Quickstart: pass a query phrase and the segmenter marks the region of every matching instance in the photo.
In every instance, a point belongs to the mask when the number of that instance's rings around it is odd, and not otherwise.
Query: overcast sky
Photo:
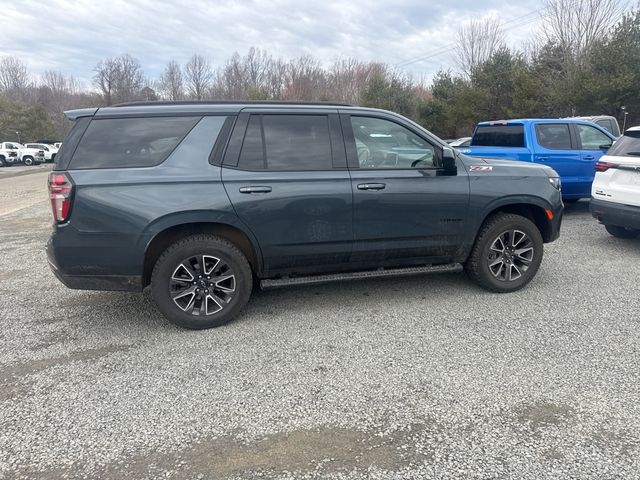
[[[337,58],[353,57],[363,60],[382,61],[428,80],[439,69],[453,67],[453,52],[437,53],[451,47],[458,25],[468,19],[494,15],[502,21],[510,46],[519,46],[530,37],[538,22],[541,6],[540,0],[509,1],[505,0],[384,0],[350,1],[259,0],[249,1],[205,0],[174,1],[152,0],[53,0],[41,1],[19,0],[0,0],[1,25],[0,32],[0,55],[15,55],[27,62],[33,73],[39,74],[48,69],[55,69],[89,83],[96,63],[101,59],[127,52],[139,60],[147,77],[156,77],[169,59],[183,63],[195,52],[210,58],[216,68],[236,51],[243,55],[252,45],[267,50],[272,54],[286,59],[311,54],[327,65]],[[417,57],[425,60],[406,63]]]

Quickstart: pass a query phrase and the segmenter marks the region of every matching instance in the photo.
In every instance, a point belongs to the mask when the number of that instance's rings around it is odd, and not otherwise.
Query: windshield
[[[624,136],[620,137],[609,150],[607,154],[609,156],[631,156],[635,157],[640,156],[640,130],[626,131]]]

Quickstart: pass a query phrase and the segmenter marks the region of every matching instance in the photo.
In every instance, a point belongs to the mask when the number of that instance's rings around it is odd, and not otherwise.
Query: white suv
[[[622,238],[634,238],[640,235],[640,125],[629,129],[616,141],[606,154],[596,164],[596,173],[592,188],[592,200],[590,206],[591,214],[602,223],[610,234]]]

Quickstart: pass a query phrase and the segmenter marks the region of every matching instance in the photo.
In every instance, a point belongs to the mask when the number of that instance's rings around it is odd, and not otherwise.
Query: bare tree
[[[126,54],[120,56],[109,58],[98,63],[95,69],[94,82],[101,92],[104,100],[107,105],[140,99],[144,81],[144,77],[138,60]]]
[[[17,57],[9,56],[0,58],[0,92],[24,97],[28,88],[32,83],[30,74],[24,62]]]
[[[182,99],[184,94],[183,89],[183,77],[180,65],[172,59],[166,66],[159,80],[159,87],[164,97],[172,101],[177,101]]]
[[[460,70],[467,76],[471,76],[478,66],[490,58],[492,54],[504,44],[504,35],[500,27],[500,21],[495,18],[489,18],[482,20],[472,20],[467,23],[460,26],[457,32],[457,40],[458,44],[455,50],[456,62]]]
[[[191,98],[198,100],[204,99],[211,85],[214,75],[209,61],[204,57],[195,53],[185,66],[185,74],[188,91]]]
[[[566,63],[579,64],[583,62],[595,41],[603,37],[608,29],[621,17],[626,5],[617,0],[544,0],[544,11],[542,29],[542,39],[549,43],[558,45]]]

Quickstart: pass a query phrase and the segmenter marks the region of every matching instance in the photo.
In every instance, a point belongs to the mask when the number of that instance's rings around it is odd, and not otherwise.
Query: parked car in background
[[[0,144],[0,167],[4,167],[13,165],[19,162],[17,150],[9,149],[2,148],[2,144]]]
[[[461,150],[464,154],[485,158],[501,158],[541,164],[551,167],[559,174],[562,181],[562,196],[565,201],[576,201],[583,198],[590,198],[596,163],[616,139],[611,133],[596,125],[585,120],[569,119],[517,119],[497,121],[482,122],[477,125],[472,138],[470,147]]]
[[[616,118],[612,116],[602,115],[592,116],[570,117],[569,118],[581,120],[586,120],[596,124],[609,132],[616,137],[619,137],[621,134],[618,122]]]
[[[44,157],[46,162],[53,162],[58,151],[58,148],[51,144],[50,145],[46,144],[38,143],[29,143],[24,145],[28,148],[39,149],[44,150]]]
[[[460,148],[469,147],[471,142],[472,137],[462,137],[460,138],[447,143],[451,146],[455,148]]]
[[[246,305],[254,284],[270,287],[389,275],[404,275],[453,268],[461,262],[472,280],[492,292],[514,292],[533,279],[543,259],[543,244],[559,237],[563,209],[558,176],[550,167],[498,160],[482,160],[461,155],[422,127],[398,114],[374,109],[332,104],[186,102],[174,104],[133,104],[67,112],[74,125],[56,159],[48,182],[55,226],[47,246],[48,259],[56,276],[69,288],[139,291],[148,286],[161,312],[176,325],[195,329],[219,326],[231,320]]]
[[[0,145],[0,149],[11,150],[16,152],[17,154],[18,161],[28,166],[42,163],[45,161],[44,150],[37,148],[29,148],[17,142],[2,142]]]
[[[600,160],[596,165],[596,172],[592,190],[592,200],[590,206],[591,214],[602,223],[611,235],[622,238],[634,238],[640,235],[640,125],[627,130],[624,134]]]

